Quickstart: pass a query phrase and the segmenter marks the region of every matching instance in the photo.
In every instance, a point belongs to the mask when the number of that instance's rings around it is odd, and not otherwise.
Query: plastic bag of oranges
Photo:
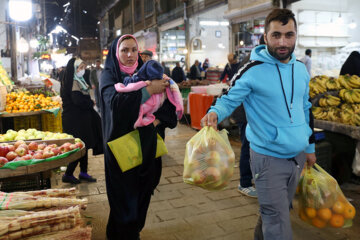
[[[184,163],[184,167],[183,178],[184,182],[190,184],[198,186],[208,190],[221,190],[227,186],[233,174],[235,159],[235,155],[229,142],[226,129],[218,132],[211,127],[204,127],[187,142]]]
[[[352,226],[352,219],[354,219],[356,211],[354,207],[344,196],[336,180],[323,169],[319,165],[315,164],[314,167],[308,168],[305,166],[303,175],[300,179],[299,186],[299,215],[302,220],[318,228],[331,227],[335,228],[348,227]]]

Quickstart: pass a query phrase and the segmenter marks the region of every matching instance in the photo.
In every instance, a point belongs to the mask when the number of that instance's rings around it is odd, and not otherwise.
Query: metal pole
[[[10,40],[11,52],[10,50],[11,58],[11,73],[12,79],[15,83],[17,80],[17,57],[16,32],[16,26],[12,24],[11,24],[9,29],[10,31]]]
[[[184,15],[185,33],[185,39],[187,52],[186,54],[185,63],[186,69],[189,69],[190,63],[190,41],[189,37],[190,35],[189,30],[190,32],[189,25],[189,19],[187,17],[187,4],[184,0]]]

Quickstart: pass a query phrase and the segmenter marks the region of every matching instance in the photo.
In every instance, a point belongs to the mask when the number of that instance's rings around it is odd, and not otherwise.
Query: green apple
[[[19,140],[25,140],[27,139],[23,136],[17,136],[17,138],[16,136],[14,140],[18,141]]]

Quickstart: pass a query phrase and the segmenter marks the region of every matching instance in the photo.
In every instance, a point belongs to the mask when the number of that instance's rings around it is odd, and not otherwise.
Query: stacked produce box
[[[360,126],[360,77],[356,76],[344,75],[338,78],[334,78],[325,76],[317,76],[311,79],[309,84],[310,88],[310,96],[312,99],[313,106],[312,111],[316,119],[331,121],[356,126]]]
[[[83,221],[80,212],[81,209],[85,209],[87,205],[87,199],[79,199],[75,197],[77,193],[74,187],[69,189],[55,189],[27,192],[16,192],[12,193],[0,192],[0,240],[7,240],[26,239],[30,240],[41,239],[72,239],[87,240],[91,239],[91,228],[86,226]]]

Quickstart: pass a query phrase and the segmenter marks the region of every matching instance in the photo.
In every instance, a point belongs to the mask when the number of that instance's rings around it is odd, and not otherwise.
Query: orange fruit
[[[335,228],[339,228],[343,226],[344,224],[344,217],[341,215],[337,214],[333,214],[329,222],[331,226]]]
[[[344,204],[340,201],[336,201],[332,207],[332,211],[338,214],[342,214],[344,210]]]
[[[318,210],[317,211],[317,216],[322,220],[326,222],[331,219],[332,213],[330,209],[328,208],[322,208]]]
[[[309,220],[304,211],[305,210],[301,210],[300,209],[299,214],[300,219],[306,222]]]
[[[313,218],[311,222],[313,226],[317,227],[318,228],[324,228],[326,226],[326,222],[318,218]]]
[[[306,215],[310,218],[312,218],[316,217],[316,210],[313,208],[307,207],[306,209],[305,207],[305,211]]]
[[[353,219],[356,213],[356,211],[354,207],[355,206],[353,206],[350,204],[346,204],[344,208],[344,210],[343,215],[345,219]]]

